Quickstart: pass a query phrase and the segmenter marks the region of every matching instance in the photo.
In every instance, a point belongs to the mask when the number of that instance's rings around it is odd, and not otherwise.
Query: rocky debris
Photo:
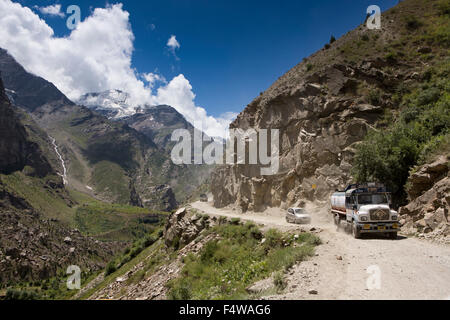
[[[318,293],[318,291],[316,290],[310,290],[309,293],[311,295],[317,295]]]
[[[207,217],[204,218],[197,214],[190,213],[186,208],[182,208],[170,215],[164,232],[164,237],[166,246],[171,247],[169,246],[177,245],[181,247],[188,244],[197,237],[200,233],[202,231],[209,226],[210,222]]]
[[[400,208],[399,212],[401,216],[402,232],[412,234],[422,234],[424,238],[435,239],[439,239],[443,241],[449,240],[450,230],[449,212],[450,204],[450,191],[449,160],[449,156],[442,156],[431,164],[426,164],[410,176],[408,192],[411,202],[406,206]]]
[[[26,201],[5,190],[0,182],[0,223],[1,227],[0,234],[0,283],[40,280],[47,279],[55,275],[59,269],[64,269],[71,265],[77,265],[86,270],[99,270],[104,268],[108,260],[112,258],[119,250],[123,249],[124,244],[118,243],[108,243],[98,242],[91,238],[83,236],[79,233],[73,233],[58,222],[45,219],[31,208]],[[11,204],[16,204],[17,208]]]
[[[115,281],[103,289],[97,291],[94,295],[89,298],[90,300],[105,299],[130,300],[163,300],[167,299],[168,289],[166,285],[169,281],[180,276],[181,271],[184,265],[182,261],[189,254],[198,254],[205,244],[210,241],[214,240],[217,236],[213,234],[209,234],[203,238],[198,238],[179,250],[177,257],[175,259],[171,259],[168,253],[164,263],[148,276],[144,275],[144,278],[136,283],[129,283],[127,280],[144,268],[147,261],[152,257],[152,253],[142,262],[138,264],[129,271],[120,277],[120,281]]]
[[[272,276],[270,277],[257,282],[250,286],[246,288],[246,290],[249,294],[253,294],[256,295],[268,290],[274,287],[273,278]]]

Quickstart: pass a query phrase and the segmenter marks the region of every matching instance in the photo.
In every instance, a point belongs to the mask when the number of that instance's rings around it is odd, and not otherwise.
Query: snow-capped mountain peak
[[[114,89],[98,93],[88,93],[82,96],[77,100],[77,104],[83,105],[108,117],[109,118],[120,118],[134,114],[137,110],[129,104],[129,94],[120,90]]]

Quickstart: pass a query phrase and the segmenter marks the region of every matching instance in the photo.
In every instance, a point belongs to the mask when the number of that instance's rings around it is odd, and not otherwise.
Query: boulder
[[[408,205],[400,208],[399,212],[404,223],[402,230],[408,233],[413,233],[417,232],[438,237],[447,236],[450,224],[449,218],[450,198],[450,179],[448,169],[448,157],[442,156],[431,163],[424,165],[412,174],[408,182],[409,185],[408,194],[411,201]]]
[[[188,244],[192,241],[208,226],[209,222],[209,218],[200,217],[190,212],[186,208],[182,208],[170,215],[165,228],[164,234],[164,238],[166,246],[168,247],[176,245],[179,246],[184,246]]]

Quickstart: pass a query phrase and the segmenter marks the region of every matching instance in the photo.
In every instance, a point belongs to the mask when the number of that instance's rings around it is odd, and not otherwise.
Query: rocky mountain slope
[[[95,93],[91,93],[84,95],[78,100],[78,104],[85,106],[91,110],[101,114],[113,121],[126,124],[153,141],[157,147],[161,150],[166,158],[170,158],[172,149],[176,143],[171,141],[172,133],[178,129],[185,129],[191,132],[193,138],[195,129],[192,124],[187,121],[184,116],[170,106],[165,105],[153,106],[146,105],[135,108],[129,103],[129,94],[118,90],[110,90],[105,92]],[[177,200],[184,203],[188,197],[195,197],[197,188],[203,184],[209,176],[213,168],[206,165],[179,165],[175,166],[171,163],[165,162],[162,176],[156,179],[162,183],[169,184],[174,193]],[[170,195],[171,191],[161,193],[157,190],[167,190],[167,186],[161,185],[151,189],[166,198]],[[195,150],[192,148],[193,158]]]
[[[15,282],[46,279],[55,275],[61,269],[74,264],[89,270],[97,270],[104,267],[106,263],[121,246],[113,243],[101,243],[93,239],[84,237],[77,231],[71,230],[57,221],[45,217],[24,198],[17,194],[19,190],[38,187],[25,184],[25,178],[21,181],[24,185],[17,190],[10,181],[19,173],[41,182],[43,193],[46,188],[48,193],[54,198],[71,206],[63,187],[62,179],[58,176],[43,152],[46,146],[38,143],[35,135],[22,125],[20,114],[13,108],[8,99],[0,78],[0,159],[0,222],[1,226],[0,239],[0,288],[4,284],[11,281]],[[28,126],[34,127],[29,121]]]
[[[131,127],[151,138],[157,145],[162,147],[166,152],[170,153],[174,144],[171,140],[172,131],[179,129],[185,129],[193,132],[194,128],[183,116],[172,107],[165,105],[160,106],[152,106],[154,107],[147,106],[139,108],[135,114],[130,116],[124,117],[121,121],[125,122]]]
[[[303,199],[324,200],[336,189],[341,188],[353,180],[352,171],[355,148],[371,129],[382,129],[386,115],[393,117],[400,112],[398,94],[423,82],[432,68],[443,64],[448,54],[448,5],[441,1],[408,0],[382,14],[382,30],[370,30],[363,24],[334,42],[334,39],[321,50],[309,57],[282,76],[268,89],[247,106],[230,127],[243,128],[280,129],[280,172],[275,175],[262,177],[254,173],[259,171],[249,165],[223,166],[214,172],[211,183],[215,206],[222,207],[232,204],[244,210],[262,211],[267,207],[285,207],[296,204]]]

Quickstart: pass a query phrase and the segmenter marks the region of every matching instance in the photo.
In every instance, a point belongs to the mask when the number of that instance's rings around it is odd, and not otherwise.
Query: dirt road
[[[434,244],[423,240],[399,236],[397,240],[390,240],[380,237],[373,237],[356,240],[350,235],[342,232],[338,232],[330,220],[327,211],[326,204],[322,205],[307,204],[307,208],[313,217],[312,225],[303,227],[307,229],[316,228],[322,231],[318,234],[324,243],[316,249],[316,256],[295,266],[287,276],[288,285],[284,294],[266,298],[271,299],[287,299],[291,300],[304,299],[376,299],[450,299],[450,246]],[[271,209],[263,213],[251,213],[241,214],[231,209],[216,209],[209,203],[196,202],[190,205],[195,209],[214,216],[238,217],[244,220],[249,220],[259,224],[283,230],[302,228],[297,226],[286,223],[283,210],[277,209]]]

